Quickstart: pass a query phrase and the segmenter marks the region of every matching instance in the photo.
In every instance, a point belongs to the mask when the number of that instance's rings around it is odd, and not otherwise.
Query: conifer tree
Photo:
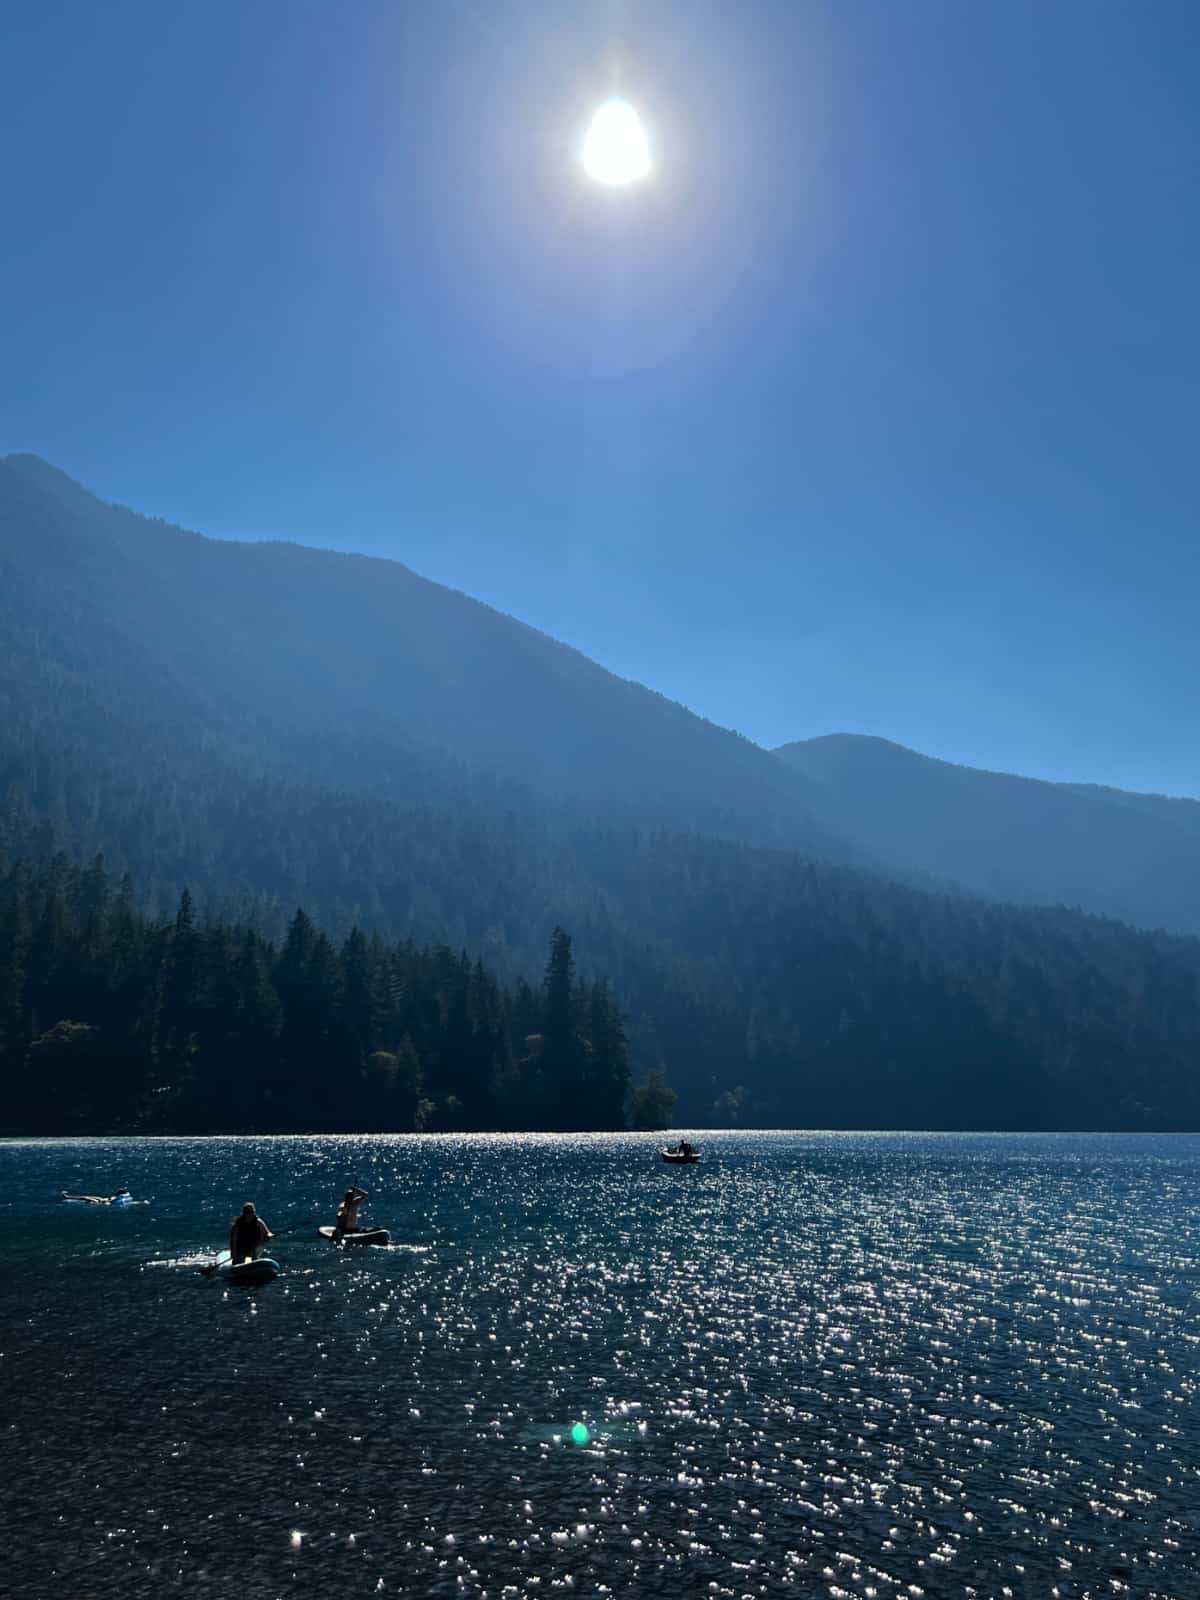
[[[624,1111],[630,1083],[627,1040],[623,1020],[610,992],[607,982],[602,980],[591,986],[588,998],[587,1065],[584,1101],[588,1128],[617,1129],[624,1126]]]
[[[546,1126],[568,1128],[578,1127],[583,1111],[580,1103],[583,1084],[583,1052],[578,1026],[577,994],[574,979],[575,970],[571,939],[561,927],[556,927],[552,936],[543,985],[542,1039],[539,1064],[546,1097]]]
[[[196,927],[194,906],[189,890],[183,889],[173,926],[163,940],[160,972],[161,997],[154,1053],[161,1088],[179,1094],[187,1087],[197,1043],[196,1037],[202,976],[201,939]]]

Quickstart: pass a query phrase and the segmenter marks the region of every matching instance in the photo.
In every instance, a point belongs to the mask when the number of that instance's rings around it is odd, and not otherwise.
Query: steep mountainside
[[[10,456],[0,461],[0,593],[7,654],[0,686],[11,715],[54,680],[66,691],[39,707],[41,732],[87,739],[92,716],[127,717],[158,746],[163,739],[207,743],[252,769],[287,770],[375,796],[419,746],[583,802],[589,812],[776,846],[843,861],[865,859],[851,841],[811,816],[808,782],[760,748],[638,685],[618,678],[568,647],[457,592],[420,578],[398,563],[286,545],[213,541],[105,504],[35,457]],[[331,737],[343,745],[336,764],[325,759]],[[356,745],[352,762],[345,759],[347,735]]]
[[[841,825],[883,860],[901,861],[996,900],[1081,907],[1143,926],[1200,933],[1200,804],[1094,786],[1057,784],[960,766],[930,758],[880,738],[834,735],[781,746],[776,755],[823,790],[816,807],[827,817],[836,815]]]

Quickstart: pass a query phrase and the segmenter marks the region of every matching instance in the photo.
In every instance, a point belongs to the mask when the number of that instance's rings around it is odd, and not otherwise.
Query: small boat
[[[273,1280],[280,1272],[279,1263],[272,1258],[256,1257],[237,1263],[226,1262],[218,1268],[220,1274],[228,1283],[245,1286],[264,1284]]]
[[[676,1147],[662,1147],[661,1152],[662,1160],[670,1164],[682,1165],[698,1163],[701,1159],[699,1151],[691,1147],[684,1149]]]
[[[67,1203],[112,1206],[125,1206],[133,1203],[132,1195],[127,1191],[122,1190],[111,1196],[91,1195],[62,1191],[62,1200]]]
[[[390,1244],[391,1240],[390,1232],[384,1228],[367,1228],[340,1232],[335,1226],[327,1225],[318,1228],[318,1234],[324,1239],[345,1245],[370,1245],[385,1246]]]

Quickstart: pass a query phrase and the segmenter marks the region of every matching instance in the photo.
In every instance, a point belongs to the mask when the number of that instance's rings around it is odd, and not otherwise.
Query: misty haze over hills
[[[1145,926],[1200,933],[1200,803],[1083,784],[1061,784],[975,769],[924,756],[881,738],[838,734],[783,745],[775,753],[822,791],[813,803],[818,816],[838,818],[843,829],[878,858],[942,877],[989,898],[1020,903],[1066,904]]]
[[[1195,930],[1200,839],[1189,804],[968,771],[878,741],[837,736],[767,752],[508,617],[392,563],[291,545],[216,542],[101,502],[37,457],[0,459],[0,845],[13,857],[104,856],[152,914],[169,918],[185,885],[210,909],[248,919],[277,939],[299,903],[339,939],[355,924],[393,939],[450,943],[509,979],[537,976],[555,923],[571,931],[583,970],[609,979],[629,1018],[635,1068],[666,1067],[688,1120],[868,1126],[1194,1126],[1198,1113],[1193,1068],[1200,1042],[1200,945],[1060,910],[987,905],[972,896],[1074,906],[1155,926]]]
[[[589,810],[847,861],[866,861],[858,846],[813,816],[811,784],[758,747],[636,683],[617,678],[571,648],[466,596],[421,578],[396,562],[281,544],[213,541],[104,504],[36,457],[9,456],[0,465],[10,582],[35,580],[75,629],[121,629],[131,678],[143,695],[182,697],[207,725],[231,727],[244,715],[253,719],[255,764],[277,760],[295,733],[334,735],[350,723],[382,741],[408,739],[527,784],[578,797]],[[351,765],[336,771],[339,786],[375,792],[379,761],[365,770]]]

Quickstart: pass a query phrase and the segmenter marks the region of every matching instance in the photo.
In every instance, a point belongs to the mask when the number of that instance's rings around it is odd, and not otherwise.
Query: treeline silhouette
[[[0,1131],[56,1134],[89,1132],[408,1131],[426,1129],[599,1129],[624,1127],[627,1109],[642,1123],[662,1094],[631,1091],[623,1020],[604,982],[579,982],[568,934],[554,930],[542,984],[504,987],[479,963],[444,946],[390,945],[355,928],[337,946],[300,910],[277,945],[248,925],[199,916],[186,890],[172,920],[152,921],[137,910],[128,879],[114,887],[101,859],[82,869],[58,857],[43,866],[0,859]]]

